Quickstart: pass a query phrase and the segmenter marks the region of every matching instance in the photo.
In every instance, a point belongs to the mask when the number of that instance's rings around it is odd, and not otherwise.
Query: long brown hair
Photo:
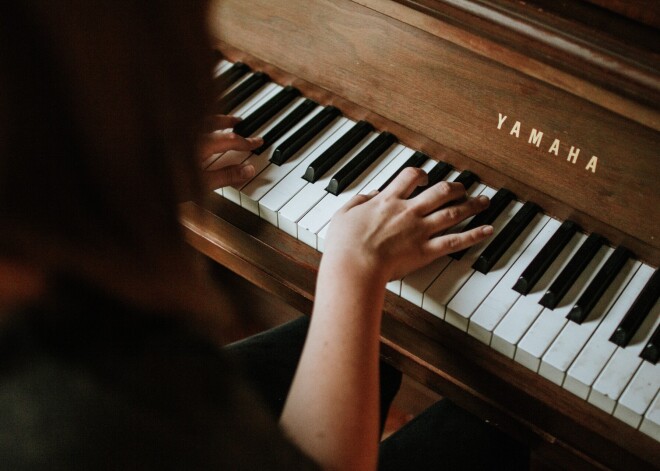
[[[19,0],[0,3],[0,256],[36,267],[48,275],[64,273],[80,276],[113,293],[146,304],[172,307],[200,297],[205,281],[183,240],[175,212],[177,203],[191,197],[199,198],[198,176],[194,154],[204,114],[213,58],[205,28],[205,5],[198,1],[159,0],[121,1],[64,0],[60,1]]]

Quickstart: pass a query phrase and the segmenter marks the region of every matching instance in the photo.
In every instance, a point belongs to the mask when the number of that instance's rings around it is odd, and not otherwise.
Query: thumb
[[[241,184],[252,178],[255,174],[255,169],[253,165],[249,164],[243,165],[233,165],[216,170],[203,172],[204,185],[209,190],[214,190],[222,187]]]

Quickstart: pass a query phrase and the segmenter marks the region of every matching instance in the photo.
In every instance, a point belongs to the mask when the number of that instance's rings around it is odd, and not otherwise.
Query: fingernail
[[[240,177],[243,178],[251,178],[255,173],[255,169],[253,165],[248,164],[248,165],[243,166],[240,170]]]
[[[490,199],[488,197],[484,195],[480,195],[479,197],[478,195],[478,199],[481,204],[485,204],[489,203]]]
[[[487,225],[482,228],[482,232],[483,234],[488,236],[493,234],[493,226],[489,225]]]
[[[249,138],[249,139],[252,143],[262,145],[264,141],[262,137],[251,137],[253,138]]]

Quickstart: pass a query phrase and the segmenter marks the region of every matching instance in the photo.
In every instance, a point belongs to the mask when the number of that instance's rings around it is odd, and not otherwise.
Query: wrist
[[[380,261],[368,256],[363,253],[349,249],[343,249],[339,250],[329,250],[324,253],[321,263],[321,270],[326,271],[333,276],[339,276],[350,282],[358,282],[362,284],[367,285],[372,289],[382,288],[384,291],[386,283],[389,281],[389,272]]]

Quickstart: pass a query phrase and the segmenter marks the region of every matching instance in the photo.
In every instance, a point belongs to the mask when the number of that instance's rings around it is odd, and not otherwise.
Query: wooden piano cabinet
[[[217,47],[228,60],[244,62],[282,85],[293,85],[323,105],[336,105],[347,118],[369,120],[378,131],[391,131],[402,143],[463,170],[471,170],[490,186],[510,188],[520,200],[537,202],[545,212],[561,220],[573,219],[587,232],[600,232],[614,245],[623,244],[652,267],[660,264],[659,216],[660,82],[657,32],[652,17],[635,8],[627,17],[615,15],[617,2],[574,2],[486,0],[213,0],[208,21]],[[660,444],[403,299],[387,293],[381,337],[382,356],[410,376],[530,445],[535,469],[656,469],[660,459]],[[216,194],[203,205],[188,203],[181,206],[181,222],[191,246],[301,311],[310,314],[320,253]],[[643,23],[631,22],[638,14],[650,20]]]

